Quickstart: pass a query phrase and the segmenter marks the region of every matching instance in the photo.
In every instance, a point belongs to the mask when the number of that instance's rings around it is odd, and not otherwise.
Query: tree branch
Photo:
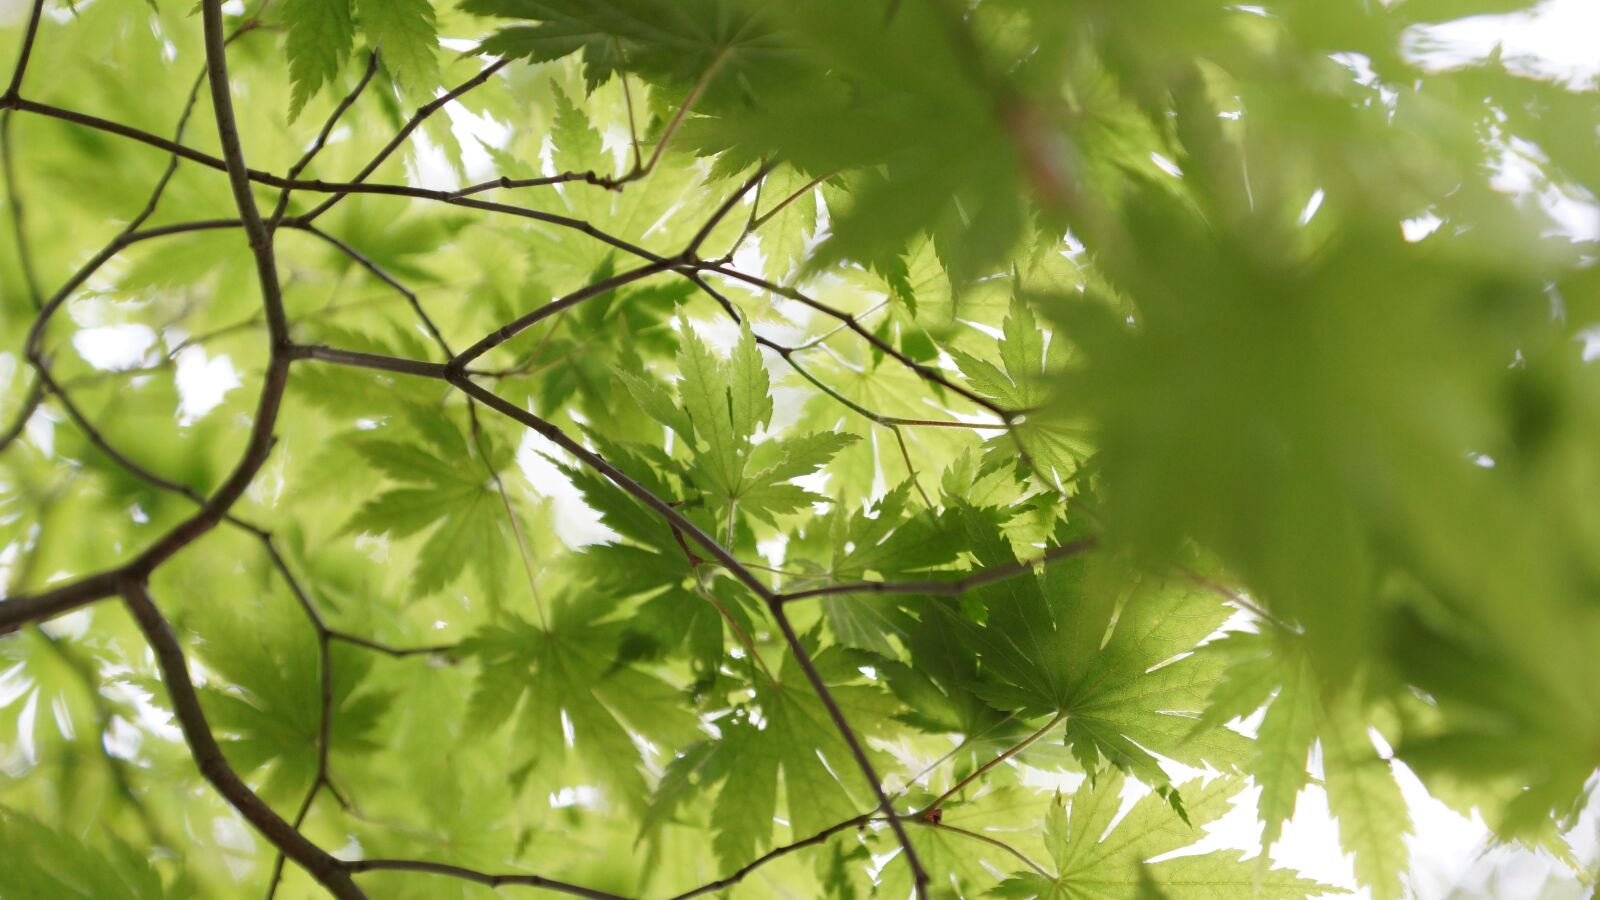
[[[395,871],[422,872],[465,880],[492,887],[511,885],[534,887],[596,900],[629,900],[623,896],[535,875],[507,874],[491,874],[455,865],[418,860],[396,859],[367,859],[345,863],[350,872]]]
[[[1020,561],[973,572],[961,578],[948,581],[859,582],[808,589],[780,594],[777,599],[780,604],[820,596],[860,593],[881,594],[920,594],[944,596],[958,596],[976,587],[1012,578],[1029,571],[1035,566],[1078,555],[1093,549],[1098,545],[1098,539],[1091,537],[1085,537],[1051,548],[1034,560]]]
[[[341,99],[327,119],[310,146],[288,171],[287,180],[294,180],[304,171],[324,147],[335,126],[345,113],[356,101],[372,80],[378,69],[378,54],[375,50],[369,53],[367,67],[355,87]],[[281,193],[269,221],[274,229],[281,221],[290,201],[291,190],[286,188]]]
[[[786,641],[850,750],[863,775],[868,779],[882,813],[886,817],[905,854],[905,860],[911,871],[917,897],[926,897],[929,876],[922,864],[898,815],[860,741],[811,659],[782,606],[774,597],[768,597],[768,606]]]
[[[542,306],[495,330],[453,358],[450,365],[453,371],[459,372],[478,357],[546,318],[594,297],[668,269],[678,263],[679,259],[664,259],[594,282]]]
[[[365,181],[425,120],[454,100],[485,83],[497,72],[509,64],[510,59],[501,59],[489,64],[473,77],[455,88],[419,108],[380,151],[350,180],[352,185],[358,185]],[[354,191],[354,187],[337,193],[300,218],[308,223],[319,217]]]
[[[944,803],[988,772],[1039,740],[1066,717],[1066,712],[1058,712],[1046,724],[1029,735],[1019,742],[975,770],[929,803],[916,815],[920,818],[925,817],[942,807]]]
[[[124,578],[117,587],[152,649],[186,741],[203,777],[258,831],[340,900],[365,900],[366,895],[353,883],[346,865],[306,839],[248,787],[228,763],[209,726],[188,671],[185,656],[170,626],[152,601],[141,579]]]

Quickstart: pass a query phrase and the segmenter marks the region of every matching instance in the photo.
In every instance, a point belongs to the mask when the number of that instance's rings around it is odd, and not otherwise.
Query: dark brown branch
[[[493,888],[512,885],[538,888],[596,900],[628,900],[623,896],[536,875],[510,874],[491,874],[455,865],[418,860],[396,859],[368,859],[345,863],[351,873],[379,871],[402,871],[427,873],[470,881]]]
[[[18,97],[31,57],[42,15],[43,0],[34,0],[31,7],[17,61],[6,89],[0,99],[13,100]]]
[[[931,813],[939,809],[944,802],[976,778],[1037,741],[1063,718],[1065,714],[1058,714],[1044,727],[1030,734],[981,767],[978,771],[918,811],[886,816],[867,813],[839,822],[810,836],[773,849],[725,877],[674,896],[669,900],[684,900],[730,887],[767,863],[801,849],[819,844],[836,834],[850,828],[863,828],[873,822],[892,821],[908,821],[921,826],[939,828],[996,846],[1012,854],[1035,870],[1048,876],[1048,872],[1012,846],[992,837],[939,822]]]
[[[668,269],[681,260],[673,259],[654,262],[590,284],[542,306],[490,333],[452,359],[450,368],[459,371],[478,357],[546,318],[594,297]]]
[[[856,317],[815,299],[797,289],[780,285],[721,264],[708,262],[697,264],[696,268],[744,282],[768,292],[796,301],[839,321],[876,349],[893,358],[925,380],[938,385],[993,413],[1008,423],[1021,412],[1010,410],[946,378],[942,372],[914,360],[861,325]]]
[[[450,199],[458,199],[497,189],[511,189],[579,182],[615,190],[617,186],[616,182],[592,171],[566,172],[551,176],[523,179],[512,179],[504,176],[459,189],[449,193]]]
[[[961,578],[947,581],[859,582],[808,589],[780,594],[777,601],[781,603],[821,596],[862,593],[879,594],[919,594],[945,596],[956,596],[977,587],[1011,578],[1029,571],[1035,566],[1081,554],[1095,548],[1098,543],[1097,538],[1085,537],[1051,548],[1035,559],[1010,563],[971,573]]]
[[[731,193],[705,221],[687,245],[684,254],[686,260],[694,258],[699,248],[715,228],[741,200],[769,174],[777,166],[775,162],[769,161],[763,163],[754,174],[741,185],[738,189]]]
[[[19,266],[33,306],[37,309],[42,305],[42,295],[26,235],[24,205],[18,185],[11,135],[11,123],[14,103],[17,98],[30,61],[42,14],[43,0],[34,0],[30,11],[16,65],[4,94],[0,96],[0,172],[4,176]]]
[[[631,98],[628,99],[630,129],[634,139],[635,167],[613,184],[619,186],[644,178],[652,172],[663,155],[670,140],[726,60],[727,55],[725,50],[717,56],[691,87],[683,102],[665,127],[648,161],[642,167],[638,163],[638,139],[632,116]],[[626,93],[626,80],[623,87]]]
[[[335,689],[332,668],[330,635],[322,617],[311,599],[291,570],[269,535],[262,535],[262,542],[272,563],[286,583],[313,627],[318,645],[319,705],[319,723],[316,743],[317,761],[312,780],[291,824],[298,833],[321,790],[325,786],[334,790],[328,774],[334,711],[333,705]],[[282,875],[286,854],[281,848],[276,855],[266,897],[270,900],[275,897]]]
[[[1066,717],[1066,712],[1059,712],[1042,727],[1031,733],[1019,742],[979,767],[930,802],[916,815],[920,818],[925,818],[942,807],[944,803],[997,766],[1019,753],[1040,739]]]
[[[773,849],[727,876],[673,896],[669,900],[686,900],[725,889],[739,882],[756,870],[777,859],[802,849],[823,843],[834,835],[851,828],[865,827],[874,817],[870,814],[865,814],[838,823],[803,839]]]
[[[370,258],[342,240],[323,231],[312,224],[307,223],[297,226],[302,230],[315,236],[334,247],[364,269],[403,296],[446,357],[453,356],[450,346],[440,330],[421,305],[420,300],[416,294],[375,263]]]
[[[153,603],[140,579],[127,578],[118,586],[122,596],[153,651],[175,713],[193,757],[203,776],[252,826],[340,900],[364,900],[366,895],[354,884],[344,864],[304,837],[249,788],[231,767],[211,731],[190,676],[183,651],[168,622]]]
[[[37,593],[10,597],[0,603],[0,636],[13,632],[27,624],[46,620],[89,604],[115,595],[117,591],[117,580],[122,574],[120,569],[112,569],[83,577],[60,586]]]
[[[378,69],[378,51],[373,51],[369,53],[367,67],[355,87],[342,98],[323,125],[311,145],[287,172],[287,180],[294,180],[304,171],[325,146],[333,130],[346,111],[353,105],[372,80]],[[269,220],[274,228],[281,222],[289,204],[292,191],[285,188],[281,193]]]
[[[1054,875],[1014,846],[994,837],[975,831],[925,819],[917,819],[918,824],[958,835],[987,844],[1008,853],[1029,867],[1035,872],[1047,879],[1053,879]]]
[[[55,382],[47,367],[42,365],[37,367],[38,376],[77,427],[95,448],[117,465],[135,477],[159,489],[180,495],[202,506],[206,499],[199,491],[188,485],[171,480],[155,472],[128,456],[109,442],[102,433],[88,418],[60,385]]]
[[[445,364],[427,362],[318,345],[297,345],[293,349],[294,358],[316,360],[350,366],[439,379],[447,378],[448,372]]]
[[[284,356],[290,342],[288,324],[283,305],[274,256],[272,235],[259,213],[251,187],[232,104],[226,59],[226,48],[219,0],[205,0],[202,4],[208,78],[217,131],[230,185],[249,244],[255,258],[272,345],[272,357],[275,361]]]
[[[882,782],[867,755],[864,747],[833,696],[793,627],[781,603],[774,597],[768,596],[768,606],[789,647],[848,747],[859,768],[870,784],[882,813],[887,819],[904,852],[905,863],[910,867],[917,898],[926,897],[929,877],[916,852],[892,801],[882,787]]]
[[[464,393],[540,434],[591,468],[596,470],[703,548],[709,555],[766,602],[775,596],[769,588],[714,538],[663,500],[600,456],[577,442],[555,425],[479,386],[464,375],[452,375],[448,380]]]
[[[751,224],[751,231],[759,228],[791,204],[812,191],[837,172],[815,177],[799,189],[788,195],[769,209],[753,218]]]
[[[328,629],[330,639],[359,647],[395,658],[403,658],[424,655],[436,655],[447,656],[457,650],[457,644],[452,643],[406,648],[397,648],[389,645],[335,629]]]
[[[111,259],[129,246],[143,241],[166,236],[204,230],[239,227],[242,222],[237,219],[216,219],[196,221],[158,227],[121,235],[114,239],[86,262],[44,304],[30,329],[24,344],[25,355],[36,365],[42,360],[44,334],[52,317],[81,285]]]
[[[658,255],[606,232],[583,220],[535,209],[496,202],[476,200],[453,192],[391,184],[368,184],[359,179],[351,182],[328,182],[320,180],[289,179],[259,170],[246,168],[244,172],[248,180],[270,187],[334,194],[328,201],[305,215],[284,219],[286,225],[309,224],[335,202],[355,193],[379,194],[431,200],[458,206],[540,221],[576,230],[633,255],[652,261],[661,259]],[[226,161],[153,134],[112,121],[19,98],[10,103],[16,109],[52,117],[126,137],[166,151],[187,160],[221,171],[227,170]]]

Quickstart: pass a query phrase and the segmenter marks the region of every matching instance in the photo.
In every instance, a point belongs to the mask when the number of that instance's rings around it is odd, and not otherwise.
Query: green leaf
[[[1018,876],[1034,893],[1012,891],[1008,896],[1045,896],[1067,898],[1133,896],[1152,881],[1166,897],[1205,900],[1250,896],[1287,900],[1342,892],[1280,869],[1259,870],[1255,863],[1220,852],[1150,862],[1153,858],[1185,847],[1203,837],[1201,827],[1227,813],[1230,798],[1245,786],[1238,780],[1221,776],[1203,784],[1198,778],[1177,788],[1187,800],[1188,823],[1180,819],[1156,791],[1143,795],[1113,827],[1107,830],[1120,807],[1122,776],[1116,773],[1103,778],[1086,780],[1073,795],[1068,813],[1055,816],[1054,836],[1047,834],[1058,875],[1053,880],[1030,874]]]
[[[468,707],[470,726],[478,735],[493,732],[515,716],[515,752],[540,771],[556,770],[569,758],[601,781],[613,803],[642,809],[648,794],[643,768],[650,759],[630,737],[633,733],[664,746],[677,746],[698,735],[693,715],[675,707],[676,688],[634,667],[613,663],[619,630],[596,620],[596,604],[567,600],[554,603],[549,629],[520,621],[482,628],[460,647],[461,654],[477,657],[482,668]],[[570,750],[563,733],[571,728]]]
[[[596,166],[596,161],[602,159],[602,142],[600,134],[593,129],[587,116],[565,93],[558,89],[554,93],[557,111],[551,130],[551,136],[555,146],[555,159],[557,167],[564,171],[584,171]]]
[[[354,24],[350,0],[285,0],[283,15],[287,25],[286,49],[293,92],[288,116],[292,122],[311,98],[325,85],[335,81],[352,49],[354,38]]]
[[[823,704],[792,657],[787,657],[775,681],[756,683],[751,706],[717,721],[721,739],[688,751],[699,759],[696,783],[697,793],[722,785],[711,811],[717,856],[730,868],[743,865],[772,843],[775,816],[779,815],[779,783],[791,832],[798,837],[810,835],[869,806],[871,794]],[[860,673],[832,663],[848,661],[847,651],[835,649],[816,655],[818,670],[835,673],[828,679],[830,693],[852,723],[869,734],[896,708],[893,700],[871,684],[861,684]]]
[[[988,614],[981,626],[941,607],[942,618],[978,653],[986,676],[973,689],[994,706],[1034,715],[1067,713],[1067,742],[1087,772],[1097,771],[1101,757],[1153,784],[1166,784],[1167,776],[1149,750],[1192,765],[1236,766],[1248,756],[1250,743],[1239,734],[1222,729],[1188,740],[1189,729],[1204,707],[1205,690],[1221,676],[1223,666],[1201,655],[1184,656],[1225,621],[1230,611],[1211,592],[1179,582],[1140,584],[1123,604],[1114,624],[1106,634],[1112,596],[1095,596],[1082,568],[1077,577],[1040,580],[1029,573],[974,590]],[[970,545],[985,566],[1011,565],[1016,559],[991,522],[974,510],[964,513]]]
[[[1403,897],[1402,877],[1409,867],[1409,851],[1403,838],[1411,830],[1409,810],[1389,763],[1376,754],[1354,691],[1348,691],[1325,710],[1327,725],[1323,732],[1323,759],[1330,811],[1338,822],[1341,847],[1354,855],[1357,881],[1370,889],[1377,900]]]
[[[411,596],[424,597],[451,585],[470,565],[488,595],[497,598],[504,588],[503,567],[511,536],[506,501],[501,496],[494,480],[507,461],[502,458],[485,460],[447,420],[426,419],[417,412],[411,419],[442,424],[428,435],[429,449],[382,438],[351,436],[356,449],[366,461],[392,479],[412,486],[394,488],[364,503],[345,526],[345,531],[387,535],[400,540],[433,528],[417,553],[411,576]]]
[[[436,85],[438,78],[436,22],[431,0],[356,0],[356,11],[363,33],[380,54],[384,64],[397,80],[414,93],[425,94]]]
[[[769,77],[762,64],[783,61],[782,46],[773,40],[774,30],[761,4],[747,0],[631,0],[625,3],[590,3],[583,0],[466,0],[461,8],[477,15],[534,20],[539,24],[508,28],[486,41],[483,51],[542,62],[581,50],[590,89],[604,82],[623,65],[652,77],[684,86],[710,72],[724,79]]]
[[[182,882],[167,885],[145,857],[133,847],[113,839],[103,851],[67,834],[62,834],[21,813],[0,808],[0,840],[7,848],[7,864],[0,868],[0,892],[9,897],[61,898],[65,900],[180,900],[193,896],[190,885]]]

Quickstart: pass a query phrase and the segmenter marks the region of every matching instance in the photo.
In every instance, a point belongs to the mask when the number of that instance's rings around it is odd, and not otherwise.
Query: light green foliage
[[[346,532],[380,534],[401,540],[428,530],[428,536],[416,553],[410,580],[414,597],[421,597],[450,585],[470,565],[489,597],[503,594],[503,558],[508,536],[505,506],[512,501],[503,496],[499,473],[511,462],[505,450],[476,445],[452,421],[412,410],[408,418],[420,426],[409,435],[411,442],[348,434],[344,436],[369,467],[402,484],[364,503],[346,525]]]
[[[1021,576],[973,591],[987,613],[983,625],[971,622],[961,611],[940,605],[943,622],[977,653],[985,677],[971,686],[979,696],[1001,709],[1015,709],[1026,715],[1065,714],[1067,743],[1086,772],[1097,773],[1104,759],[1150,783],[1166,786],[1167,777],[1150,750],[1192,765],[1233,766],[1249,745],[1226,728],[1190,741],[1185,716],[1197,715],[1204,707],[1206,689],[1222,671],[1206,657],[1192,655],[1172,661],[1217,629],[1229,611],[1214,595],[1191,585],[1150,583],[1136,586],[1116,611],[1117,595],[1093,591],[1088,573],[1080,568],[1078,578]],[[969,549],[983,566],[993,567],[1016,562],[1009,548],[983,513],[969,509],[963,513]]]
[[[720,359],[694,332],[689,323],[682,323],[683,345],[677,360],[680,379],[676,403],[661,384],[628,372],[617,373],[642,410],[675,433],[691,450],[687,477],[707,497],[770,523],[777,514],[791,514],[825,498],[791,483],[794,479],[815,473],[856,437],[848,434],[822,433],[804,434],[757,446],[752,439],[769,425],[773,412],[769,378],[750,330],[745,326],[729,360]]]
[[[289,26],[285,47],[294,88],[290,108],[290,118],[297,117],[309,98],[313,96],[325,85],[336,79],[352,49],[354,34],[351,0],[286,0],[285,18]]]
[[[1159,795],[1145,794],[1112,826],[1121,807],[1122,776],[1084,782],[1073,795],[1067,810],[1058,796],[1045,816],[1044,829],[1053,875],[1025,872],[1012,876],[995,890],[997,897],[1066,899],[1134,896],[1156,884],[1159,896],[1200,900],[1248,896],[1285,900],[1339,893],[1329,887],[1279,869],[1258,872],[1255,865],[1223,851],[1175,857],[1147,865],[1148,860],[1186,847],[1201,837],[1201,827],[1226,813],[1229,798],[1243,786],[1237,780],[1222,777],[1203,784],[1197,780],[1180,787],[1190,799],[1189,824],[1174,819]]]
[[[438,75],[436,16],[430,0],[286,0],[281,17],[287,28],[286,51],[293,91],[289,109],[290,120],[296,118],[307,102],[326,85],[336,84],[353,47],[357,24],[370,46],[381,53],[386,69],[415,95],[426,98]]]
[[[851,817],[870,802],[843,740],[829,728],[826,709],[789,657],[771,679],[758,679],[752,699],[712,722],[721,735],[715,742],[688,748],[677,763],[684,771],[670,772],[662,787],[670,789],[655,802],[675,805],[721,785],[709,816],[717,855],[730,870],[768,849],[781,796],[783,813],[795,835],[810,835]],[[815,660],[833,696],[850,717],[871,734],[896,705],[881,689],[861,682],[860,673],[851,666],[863,659],[843,648],[820,653]],[[679,781],[693,779],[693,791],[681,789]]]
[[[363,30],[369,41],[382,55],[386,65],[398,80],[423,96],[436,83],[438,68],[435,56],[438,49],[434,12],[430,0],[357,0],[356,12]]]
[[[1343,687],[1326,696],[1300,638],[1276,629],[1261,633],[1234,633],[1202,649],[1199,654],[1229,660],[1225,675],[1213,686],[1209,706],[1194,733],[1205,734],[1233,716],[1247,715],[1266,704],[1249,769],[1263,790],[1257,807],[1264,826],[1262,843],[1269,846],[1279,839],[1284,823],[1293,816],[1299,794],[1310,780],[1306,759],[1314,741],[1320,741],[1329,807],[1338,823],[1341,846],[1354,856],[1356,878],[1378,897],[1402,897],[1401,876],[1408,868],[1409,852],[1404,840],[1410,830],[1410,816],[1388,761],[1379,757],[1367,733],[1369,719],[1358,688]]]
[[[1534,8],[1530,0],[1264,0],[1259,4],[1029,0],[295,0],[26,3],[1,33],[0,185],[0,898],[489,898],[540,887],[599,897],[1307,898],[1339,892],[1275,865],[1323,790],[1352,889],[1395,900],[1426,891],[1410,851],[1432,839],[1409,779],[1504,843],[1557,860],[1560,891],[1594,884],[1592,835],[1577,831],[1600,768],[1600,440],[1598,87],[1590,74],[1557,83],[1511,51],[1442,65],[1425,56],[1436,22]],[[204,74],[221,52],[230,75],[220,111]],[[1213,831],[1233,805],[1261,834]]]
[[[6,896],[63,898],[73,900],[180,900],[193,896],[189,885],[164,886],[160,875],[134,847],[115,841],[103,852],[70,837],[58,833],[32,819],[10,812],[0,815],[0,836],[7,848],[7,865],[0,872],[0,889]]]

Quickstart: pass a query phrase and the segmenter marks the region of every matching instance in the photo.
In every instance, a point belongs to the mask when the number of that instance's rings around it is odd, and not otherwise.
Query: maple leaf
[[[794,513],[826,498],[793,484],[793,480],[814,473],[857,438],[853,435],[831,432],[814,433],[755,444],[752,439],[770,423],[773,409],[770,380],[747,322],[729,360],[720,359],[685,322],[678,362],[681,375],[675,403],[665,386],[645,376],[621,371],[617,374],[642,410],[682,438],[693,451],[686,477],[714,497],[770,524],[774,516]]]
[[[721,738],[690,747],[671,765],[658,790],[648,824],[660,824],[686,799],[721,785],[711,813],[717,854],[728,866],[739,866],[770,845],[782,785],[783,810],[794,836],[808,836],[871,806],[871,793],[824,705],[792,656],[787,656],[773,680],[756,682],[751,702],[715,721]],[[857,728],[869,734],[896,711],[894,699],[872,684],[863,684],[857,666],[864,661],[862,655],[838,647],[817,652],[814,661],[836,703]]]
[[[946,604],[932,609],[979,654],[983,677],[971,689],[997,708],[1032,716],[1066,714],[1066,741],[1086,771],[1095,773],[1102,757],[1153,784],[1167,784],[1168,778],[1152,752],[1192,765],[1234,766],[1249,754],[1249,740],[1223,728],[1189,741],[1188,732],[1203,709],[1207,688],[1221,676],[1223,666],[1210,658],[1186,654],[1219,627],[1231,612],[1213,593],[1185,583],[1141,582],[1116,610],[1116,596],[1087,578],[1088,562],[1078,557],[1053,564],[1043,578],[1027,574],[978,588],[972,592],[988,613],[981,625],[956,613]],[[971,551],[983,567],[1016,564],[1009,543],[1001,537],[992,512],[967,508],[961,512]]]
[[[1206,783],[1197,778],[1178,788],[1188,800],[1188,822],[1179,818],[1155,791],[1142,797],[1118,820],[1124,776],[1118,773],[1101,779],[1085,779],[1066,805],[1058,795],[1044,819],[1044,836],[1054,875],[1031,871],[1014,874],[994,890],[995,896],[1047,900],[1107,900],[1157,890],[1156,895],[1178,900],[1230,900],[1244,895],[1270,900],[1294,900],[1345,891],[1302,878],[1287,870],[1262,868],[1253,861],[1237,859],[1228,850],[1150,861],[1196,843],[1203,835],[1200,829],[1229,811],[1229,800],[1246,786],[1240,779],[1219,776]]]
[[[999,345],[1001,366],[959,350],[950,352],[974,391],[1008,410],[1027,411],[1026,417],[1014,427],[1015,438],[1003,435],[988,442],[999,452],[1015,452],[1017,445],[1040,474],[1062,485],[1073,475],[1092,449],[1086,425],[1053,409],[1045,376],[1060,369],[1066,358],[1065,341],[1058,336],[1048,341],[1027,303],[1013,298]]]
[[[580,0],[466,0],[462,9],[480,15],[532,20],[538,24],[513,26],[500,31],[484,42],[483,52],[542,62],[580,51],[591,90],[624,65],[657,78],[688,84],[708,71],[722,72],[724,78],[771,78],[771,64],[783,62],[785,49],[774,41],[774,29],[759,3],[742,0],[637,0],[623,4]]]
[[[659,678],[613,660],[621,626],[600,620],[601,604],[564,598],[551,604],[549,626],[538,626],[513,618],[505,625],[485,626],[460,645],[459,653],[477,658],[482,667],[468,707],[469,727],[480,734],[493,732],[514,717],[516,746],[534,768],[547,771],[572,756],[582,768],[597,777],[614,803],[642,807],[650,794],[642,767],[650,760],[633,738],[636,734],[660,746],[675,747],[700,736],[694,715],[677,705],[678,689]]]
[[[506,507],[493,477],[510,463],[510,453],[490,443],[487,460],[448,419],[423,414],[413,408],[407,417],[421,439],[419,443],[356,435],[350,437],[360,455],[373,467],[407,486],[394,488],[366,502],[345,525],[345,531],[382,534],[398,540],[432,529],[416,555],[410,581],[412,597],[422,597],[449,586],[471,565],[486,590],[497,596],[504,588],[502,572],[504,549],[511,538]]]
[[[26,815],[0,808],[0,840],[8,849],[7,865],[0,867],[0,889],[6,896],[52,898],[63,900],[184,900],[195,895],[194,886],[186,876],[168,886],[146,855],[113,837],[103,851],[73,836],[55,830]]]
[[[1194,727],[1197,734],[1221,727],[1222,723],[1266,707],[1248,768],[1261,788],[1257,814],[1263,823],[1262,845],[1269,848],[1280,838],[1284,823],[1293,816],[1300,791],[1310,780],[1307,758],[1314,742],[1320,740],[1329,808],[1338,821],[1340,844],[1354,856],[1356,879],[1381,900],[1402,896],[1401,876],[1410,861],[1404,838],[1410,829],[1410,814],[1390,766],[1378,755],[1368,735],[1357,689],[1348,686],[1327,697],[1313,667],[1303,639],[1275,627],[1260,633],[1234,632],[1202,649],[1199,655],[1216,657],[1229,666],[1213,686],[1207,710]]]

